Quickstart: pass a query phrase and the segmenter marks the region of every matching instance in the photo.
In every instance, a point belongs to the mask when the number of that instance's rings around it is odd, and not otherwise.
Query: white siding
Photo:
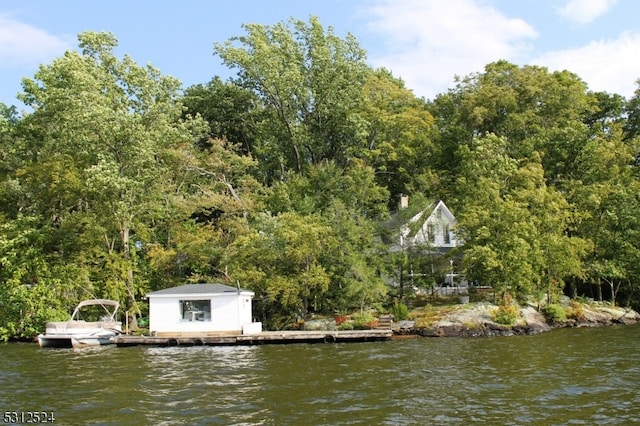
[[[409,225],[405,226],[401,232],[400,243],[401,246],[408,245],[423,245],[427,244],[433,247],[441,247],[445,248],[452,247],[456,247],[458,243],[454,230],[456,223],[455,218],[441,200],[421,226],[413,236],[410,236]],[[419,213],[409,220],[410,223],[418,223],[427,212],[427,210]]]
[[[251,296],[242,294],[230,294],[206,295],[202,294],[149,296],[149,309],[150,331],[155,333],[178,332],[241,332],[243,324],[251,323],[252,318],[251,303]],[[180,311],[180,302],[186,300],[211,300],[211,321],[186,321],[181,318]]]

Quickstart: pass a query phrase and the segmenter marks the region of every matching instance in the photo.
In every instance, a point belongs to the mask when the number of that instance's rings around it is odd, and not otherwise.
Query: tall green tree
[[[463,146],[459,155],[466,174],[459,176],[458,182],[460,186],[464,206],[458,213],[459,233],[465,243],[464,252],[464,263],[472,278],[477,278],[493,286],[498,291],[522,298],[532,295],[541,296],[545,294],[550,301],[563,291],[565,278],[581,275],[583,270],[582,260],[587,246],[584,241],[568,234],[572,216],[567,202],[560,192],[546,185],[540,157],[534,153],[531,158],[518,161],[508,155],[508,143],[505,139],[491,135],[474,141],[473,150]]]
[[[25,162],[14,174],[21,180],[24,195],[18,210],[23,214],[33,214],[56,229],[64,229],[66,235],[60,234],[48,249],[59,254],[62,262],[76,261],[89,272],[87,291],[122,300],[126,307],[134,312],[138,311],[136,299],[146,288],[145,279],[138,273],[140,248],[149,240],[159,207],[167,199],[164,185],[171,173],[168,167],[172,162],[171,154],[176,146],[191,144],[206,131],[205,122],[191,118],[181,119],[182,105],[178,102],[180,86],[179,80],[164,76],[152,66],[140,67],[126,54],[121,60],[113,54],[117,41],[111,33],[86,32],[78,35],[80,52],[69,51],[49,65],[42,65],[33,79],[23,79],[24,92],[18,97],[34,111],[23,118],[20,124],[20,134],[27,142],[21,155]]]
[[[597,99],[587,91],[587,86],[578,76],[567,71],[549,72],[546,68],[537,66],[517,66],[504,60],[486,65],[484,72],[460,78],[455,88],[444,94],[437,96],[430,106],[430,110],[436,120],[437,131],[434,137],[440,148],[440,155],[437,166],[449,193],[455,193],[455,176],[459,171],[456,153],[460,145],[472,145],[477,138],[491,133],[506,139],[507,155],[515,159],[528,158],[536,151],[540,154],[546,180],[553,186],[572,178],[566,175],[576,169],[574,162],[584,144],[594,132],[587,122],[597,112]],[[450,203],[457,209],[456,203]]]
[[[173,162],[170,177],[164,182],[165,200],[156,207],[159,212],[155,220],[154,231],[155,239],[147,245],[147,255],[154,286],[165,286],[187,280],[197,282],[220,279],[226,276],[224,256],[227,246],[239,236],[249,231],[249,220],[261,208],[256,193],[262,192],[261,187],[251,175],[249,171],[255,167],[254,161],[249,157],[237,153],[237,147],[222,139],[208,139],[205,144],[199,142],[197,150],[188,144],[177,147],[172,152]]]
[[[406,88],[403,81],[393,77],[389,71],[380,69],[372,72],[362,88],[360,114],[366,136],[366,145],[357,155],[365,159],[376,171],[376,179],[379,184],[387,188],[391,194],[427,192],[432,193],[436,187],[437,175],[433,169],[437,155],[437,146],[432,142],[433,118],[427,109],[427,104]]]
[[[292,211],[275,216],[264,214],[257,217],[252,231],[235,239],[227,251],[227,260],[229,267],[229,277],[234,282],[242,283],[256,292],[256,298],[259,302],[263,317],[270,327],[278,328],[299,315],[304,317],[312,305],[318,310],[318,304],[329,287],[330,277],[322,262],[323,255],[339,243],[318,215],[302,216]]]
[[[218,76],[206,84],[197,84],[186,89],[182,100],[186,108],[184,116],[190,115],[194,116],[198,114],[210,125],[209,137],[213,139],[223,139],[239,147],[241,153],[248,155],[253,154],[258,124],[263,120],[261,104],[253,92],[231,82],[223,82]]]
[[[304,216],[312,216],[319,215],[324,225],[328,227],[333,238],[337,239],[341,243],[325,251],[321,259],[321,263],[331,278],[330,284],[322,296],[322,308],[324,312],[343,311],[383,301],[386,289],[380,278],[383,255],[379,246],[377,223],[387,218],[386,204],[388,197],[388,191],[376,183],[374,170],[362,161],[355,160],[344,170],[333,163],[326,163],[310,166],[306,174],[302,176],[294,175],[282,182],[274,184],[266,193],[264,204],[275,213],[295,212]]]
[[[239,73],[235,83],[255,93],[261,101],[266,113],[253,152],[260,162],[270,168],[272,178],[281,178],[290,170],[300,173],[310,164],[317,164],[326,160],[332,160],[343,166],[362,143],[361,133],[354,112],[360,97],[360,91],[368,76],[369,69],[365,61],[365,53],[351,34],[342,39],[337,36],[331,27],[325,30],[317,18],[313,17],[307,22],[293,19],[270,26],[247,24],[243,26],[246,35],[232,38],[225,42],[215,44],[214,53],[221,57],[225,64]]]
[[[525,205],[510,194],[506,185],[517,170],[519,164],[507,154],[506,140],[493,135],[474,141],[473,150],[465,146],[460,148],[461,167],[467,173],[457,179],[462,196],[461,208],[456,212],[459,226],[458,234],[465,241],[464,264],[470,277],[492,286],[500,293],[518,294],[530,292],[533,276],[533,270],[529,259],[531,254],[530,235],[533,231]]]
[[[575,232],[592,242],[588,260],[588,272],[587,281],[596,287],[596,298],[603,300],[601,285],[605,284],[608,288],[611,301],[615,301],[618,289],[624,284],[631,287],[636,278],[636,266],[640,254],[637,236],[640,229],[638,215],[640,186],[637,168],[633,167],[635,154],[634,149],[623,141],[622,131],[605,134],[601,134],[587,143],[577,160],[580,179],[571,186],[570,198],[580,215]]]

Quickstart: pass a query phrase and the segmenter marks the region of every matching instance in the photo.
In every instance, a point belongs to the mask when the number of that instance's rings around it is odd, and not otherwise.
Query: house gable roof
[[[406,233],[405,237],[413,238],[418,231],[425,226],[426,223],[436,223],[443,220],[452,224],[456,224],[456,221],[455,217],[442,200],[432,204],[409,219],[404,232]],[[421,225],[412,231],[408,225],[417,223]]]
[[[457,224],[455,217],[442,200],[438,200],[416,214],[407,221],[400,229],[399,241],[391,249],[393,252],[399,250],[406,246],[413,246],[426,243],[430,237],[430,249],[445,252],[458,245],[457,240],[454,235],[453,230]],[[445,239],[445,233],[449,235]]]
[[[207,295],[236,294],[244,293],[242,294],[253,296],[254,293],[248,290],[217,283],[204,283],[202,284],[188,284],[164,289],[148,293],[146,297],[163,296],[184,296]]]
[[[430,217],[434,216],[439,209],[442,214],[444,214],[449,221],[455,223],[456,221],[455,217],[453,214],[445,204],[442,200],[440,200],[432,211]]]

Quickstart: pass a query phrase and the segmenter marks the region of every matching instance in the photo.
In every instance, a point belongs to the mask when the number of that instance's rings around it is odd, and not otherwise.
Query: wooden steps
[[[378,318],[377,324],[375,328],[377,330],[391,330],[394,320],[394,316],[389,314],[390,315],[383,315]]]

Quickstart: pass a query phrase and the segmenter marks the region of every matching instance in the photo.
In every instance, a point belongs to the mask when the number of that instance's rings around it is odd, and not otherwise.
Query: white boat
[[[122,323],[116,320],[116,316],[119,306],[118,302],[105,299],[91,299],[80,302],[73,312],[70,320],[61,322],[47,322],[45,333],[38,335],[38,342],[41,347],[76,348],[87,346],[93,346],[111,344],[113,338],[122,332]],[[82,318],[93,319],[88,321]]]

